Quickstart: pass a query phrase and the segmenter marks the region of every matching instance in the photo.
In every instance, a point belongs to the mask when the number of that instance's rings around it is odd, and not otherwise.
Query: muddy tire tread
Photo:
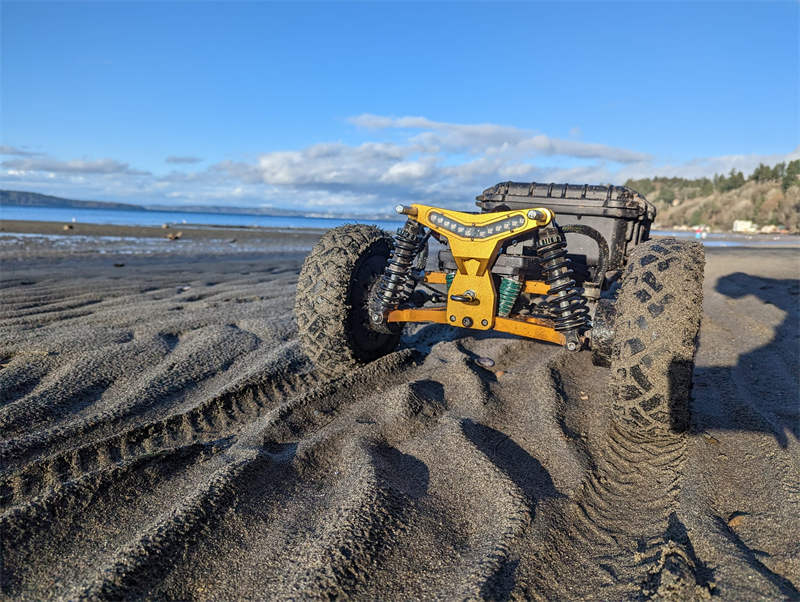
[[[366,352],[355,348],[350,325],[353,308],[350,297],[352,288],[361,263],[376,255],[388,257],[393,245],[392,238],[384,231],[376,227],[362,224],[349,224],[329,230],[315,246],[304,262],[298,280],[294,309],[297,322],[299,339],[302,347],[320,376],[334,377],[391,352],[399,342],[399,334],[383,335],[385,342],[379,348]]]
[[[621,425],[639,434],[650,434],[683,432],[688,428],[690,413],[690,397],[697,341],[702,313],[704,252],[701,244],[672,238],[647,241],[640,245],[631,253],[616,303],[615,337],[611,361],[611,386],[613,415]]]

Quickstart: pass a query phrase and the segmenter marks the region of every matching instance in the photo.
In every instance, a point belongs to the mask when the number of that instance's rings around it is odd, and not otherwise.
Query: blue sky
[[[771,163],[800,156],[798,2],[706,3],[649,2],[631,3],[364,3],[14,2],[2,1],[2,81],[0,186],[72,197],[154,203],[266,205],[361,211],[385,210],[398,201],[418,201],[465,207],[480,190],[502,180],[622,183],[626,178],[653,175],[705,176],[735,167],[748,171],[760,161]]]

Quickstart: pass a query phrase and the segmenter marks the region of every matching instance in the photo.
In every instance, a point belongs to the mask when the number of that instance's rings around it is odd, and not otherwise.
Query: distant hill
[[[138,205],[112,202],[73,200],[32,192],[20,191],[0,190],[0,205],[17,206],[58,207],[87,208],[115,209],[134,210],[145,210],[144,207]]]
[[[733,170],[727,175],[716,175],[712,178],[691,179],[658,177],[629,180],[624,183],[643,195],[656,206],[658,212],[655,225],[662,228],[666,227],[685,226],[691,227],[707,225],[716,230],[731,231],[734,220],[751,220],[757,227],[772,226],[781,226],[792,232],[800,232],[800,160],[794,160],[788,163],[780,163],[772,167],[761,164],[747,177],[740,171]]]
[[[691,227],[707,225],[715,230],[730,231],[735,220],[750,220],[759,228],[766,226],[784,227],[791,232],[800,232],[800,186],[795,185],[785,190],[776,182],[759,182],[749,181],[742,186],[733,190],[689,197],[684,199],[676,198],[669,203],[655,202],[658,209],[656,227],[686,226]]]

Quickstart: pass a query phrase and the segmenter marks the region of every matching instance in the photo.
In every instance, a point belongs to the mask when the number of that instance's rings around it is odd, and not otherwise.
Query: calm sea
[[[402,225],[402,221],[393,221],[362,219],[358,220],[329,218],[270,216],[189,212],[151,211],[138,211],[99,209],[35,207],[24,207],[0,205],[0,219],[15,220],[25,220],[103,224],[149,226],[159,226],[165,223],[227,226],[253,226],[283,228],[318,228],[329,229],[343,224],[356,222],[373,224],[393,232]]]
[[[155,211],[134,211],[118,210],[5,206],[0,204],[0,219],[15,220],[27,220],[122,225],[159,226],[165,223],[228,226],[252,226],[282,228],[316,228],[329,229],[343,224],[355,222],[373,224],[393,233],[401,225],[402,221],[305,217],[284,217],[215,213]],[[652,231],[656,235],[664,235],[699,239],[706,246],[800,246],[800,236],[787,236],[737,234],[710,234],[703,239],[689,231]]]

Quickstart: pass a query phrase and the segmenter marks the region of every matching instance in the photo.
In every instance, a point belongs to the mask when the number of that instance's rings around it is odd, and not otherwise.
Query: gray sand
[[[87,235],[65,250],[33,237],[1,248],[0,335],[0,502],[2,596],[13,599],[141,597],[183,599],[284,598],[462,598],[617,599],[661,598],[788,599],[800,597],[800,521],[799,264],[796,250],[709,250],[692,427],[687,435],[633,444],[608,420],[607,370],[592,366],[587,353],[573,355],[547,344],[432,325],[408,328],[400,351],[332,382],[318,379],[299,349],[291,309],[303,251],[286,252],[287,240],[263,235],[243,250],[211,246],[212,234],[139,254]],[[496,361],[490,370],[474,362],[483,355]],[[309,233],[297,246],[311,245],[319,234]]]

